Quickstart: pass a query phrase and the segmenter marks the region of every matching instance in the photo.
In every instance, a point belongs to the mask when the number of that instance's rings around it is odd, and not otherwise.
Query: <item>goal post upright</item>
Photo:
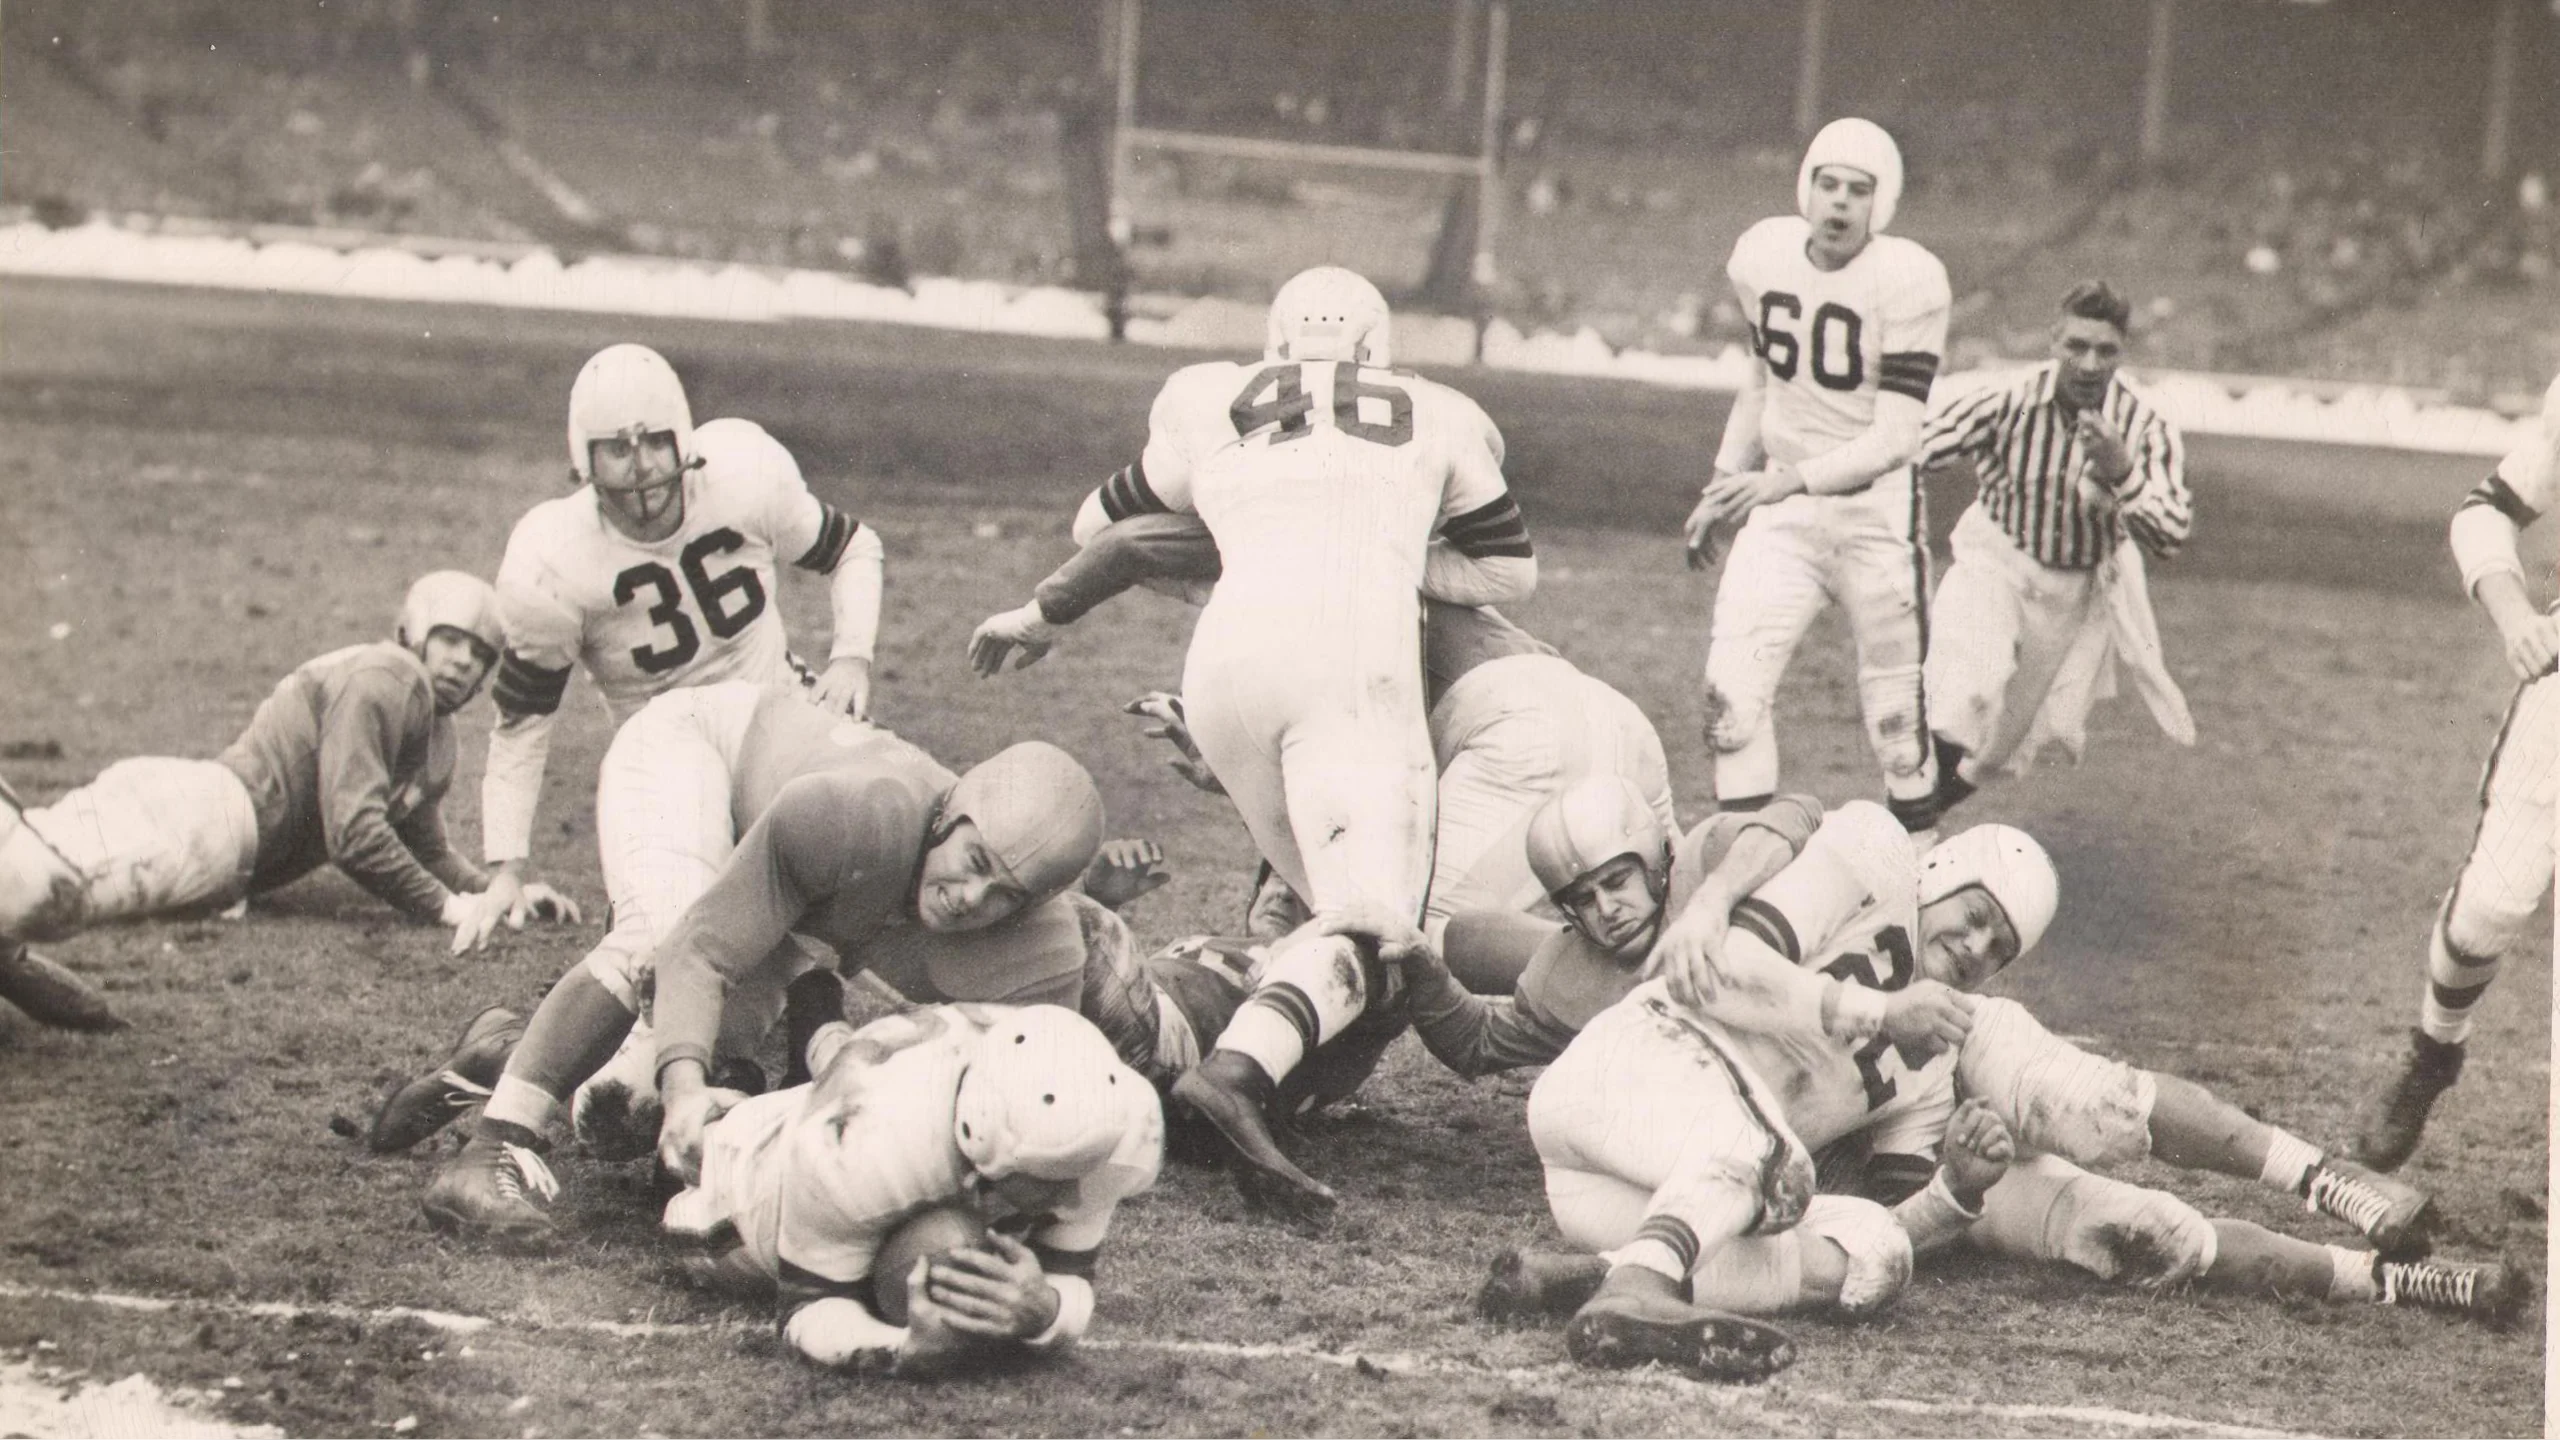
[[[1478,145],[1474,154],[1316,143],[1173,129],[1139,124],[1137,103],[1144,0],[1105,0],[1111,18],[1107,49],[1113,60],[1115,91],[1114,125],[1109,149],[1107,223],[1111,239],[1127,255],[1137,232],[1130,201],[1132,156],[1139,147],[1244,160],[1440,175],[1472,181],[1475,187],[1475,233],[1470,261],[1479,357],[1484,325],[1490,311],[1485,300],[1498,275],[1496,241],[1500,226],[1500,164],[1506,85],[1509,15],[1508,0],[1489,0],[1483,18],[1484,65]]]

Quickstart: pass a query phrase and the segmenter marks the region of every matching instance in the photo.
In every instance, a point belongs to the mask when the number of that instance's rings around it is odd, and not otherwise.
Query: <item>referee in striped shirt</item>
[[[1952,532],[1953,561],[1933,599],[1925,677],[1945,804],[1961,800],[2021,743],[2075,637],[2102,601],[2099,566],[2128,537],[2155,558],[2169,557],[2185,542],[2193,522],[2181,437],[2175,426],[2117,375],[2128,335],[2129,304],[2110,284],[2092,279],[2075,285],[2062,300],[2048,361],[2008,382],[1945,398],[1931,406],[1914,466],[1920,469],[1964,455],[1974,463],[1981,489]]]

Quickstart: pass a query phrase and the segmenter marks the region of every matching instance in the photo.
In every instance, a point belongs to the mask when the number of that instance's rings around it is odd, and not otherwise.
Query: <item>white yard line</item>
[[[1867,1409],[1898,1415],[1995,1418],[2030,1423],[2049,1422],[2108,1427],[2134,1433],[2296,1440],[2296,1433],[2100,1407],[2026,1405],[1845,1395],[1785,1388],[1762,1390],[1704,1384],[1665,1371],[1651,1370],[1620,1376],[1620,1383],[1674,1393],[1741,1415],[1781,1415],[1792,1402]],[[450,1334],[470,1335],[499,1327],[589,1333],[624,1339],[675,1338],[740,1333],[752,1327],[742,1322],[670,1323],[494,1318],[398,1306],[378,1308],[157,1297],[36,1287],[0,1282],[0,1299],[38,1299],[147,1312],[198,1310],[276,1319],[315,1316],[363,1321],[414,1320]],[[1578,1374],[1567,1366],[1497,1367],[1449,1357],[1398,1352],[1333,1351],[1304,1346],[1142,1338],[1102,1338],[1082,1341],[1082,1348],[1095,1352],[1303,1362],[1381,1375],[1439,1375],[1504,1380],[1521,1384],[1551,1384]]]

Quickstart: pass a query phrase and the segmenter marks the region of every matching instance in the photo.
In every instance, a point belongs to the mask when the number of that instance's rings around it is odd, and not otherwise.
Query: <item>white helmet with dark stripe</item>
[[[1122,1062],[1102,1032],[1078,1014],[1054,1004],[1011,1009],[978,1039],[957,1087],[953,1138],[973,1169],[990,1181],[1021,1173],[1042,1180],[1077,1180],[1104,1164],[1142,1122],[1140,1107],[1158,1104],[1153,1088]]]
[[[2012,826],[1984,823],[1934,845],[1921,860],[1918,899],[1923,908],[1971,885],[1979,885],[2000,905],[2017,935],[2020,958],[2033,949],[2048,929],[2058,910],[2059,879],[2050,856],[2032,836]]]
[[[1588,776],[1550,797],[1532,814],[1524,839],[1529,865],[1540,886],[1552,897],[1620,855],[1634,854],[1657,880],[1667,876],[1671,861],[1671,840],[1667,830],[1640,790],[1624,777],[1612,774]]]
[[[607,347],[587,360],[573,383],[568,413],[567,434],[572,470],[582,480],[592,480],[591,446],[594,442],[637,432],[673,432],[681,458],[692,458],[693,419],[683,385],[670,364],[659,353],[641,344],[623,343]]]
[[[478,576],[446,569],[421,576],[410,585],[398,615],[396,635],[402,646],[421,652],[430,633],[437,628],[451,629],[470,637],[482,651],[484,660],[494,665],[506,648],[506,633],[496,589]]]
[[[1887,230],[1897,210],[1904,183],[1904,166],[1897,144],[1881,126],[1859,117],[1841,117],[1824,126],[1807,148],[1800,167],[1797,185],[1798,214],[1804,214],[1812,209],[1812,183],[1816,170],[1828,165],[1856,170],[1871,177],[1875,187],[1869,223],[1870,231],[1880,234]]]
[[[1266,359],[1351,361],[1380,368],[1391,364],[1390,313],[1384,297],[1373,283],[1350,269],[1328,265],[1306,269],[1283,284],[1275,296],[1268,317]]]

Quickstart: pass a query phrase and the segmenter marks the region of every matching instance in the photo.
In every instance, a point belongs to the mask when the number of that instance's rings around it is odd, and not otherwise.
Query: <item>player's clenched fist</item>
[[[1969,1209],[1980,1209],[1982,1196],[2005,1175],[2015,1156],[2014,1138],[2006,1125],[1986,1101],[1974,1097],[1961,1103],[1947,1125],[1942,1163],[1951,1192]]]
[[[1935,980],[1916,979],[1904,989],[1888,996],[1881,1031],[1897,1045],[1925,1055],[1960,1046],[1971,1031],[1974,998]]]

